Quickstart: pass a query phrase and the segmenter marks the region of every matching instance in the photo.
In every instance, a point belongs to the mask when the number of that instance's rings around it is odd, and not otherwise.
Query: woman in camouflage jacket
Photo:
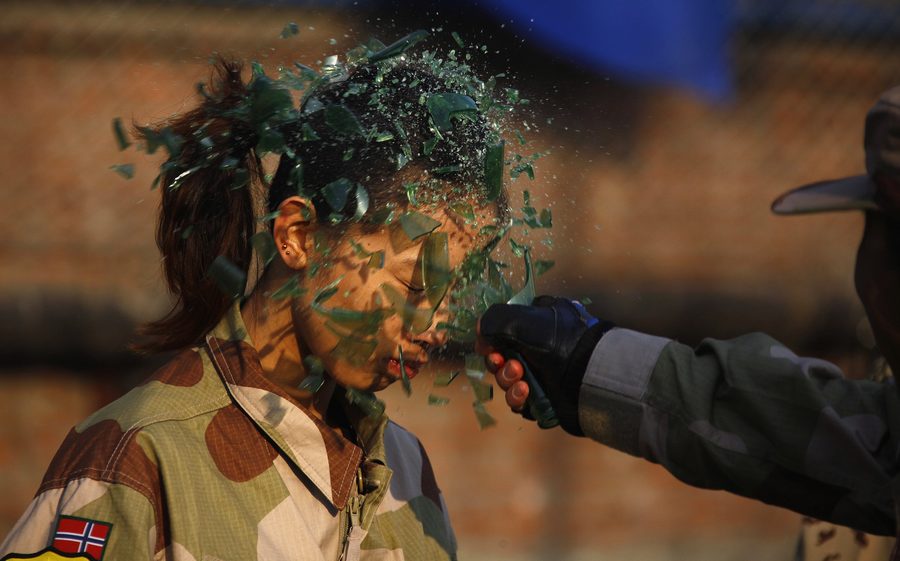
[[[145,328],[145,350],[179,350],[175,358],[148,380],[74,428],[55,457],[31,505],[0,548],[0,555],[69,553],[87,559],[263,560],[454,559],[456,542],[429,460],[417,438],[388,419],[372,393],[415,376],[447,335],[437,325],[447,319],[446,295],[454,269],[480,244],[479,226],[499,220],[506,199],[501,187],[485,188],[484,148],[494,134],[458,66],[442,67],[427,56],[399,56],[418,36],[388,47],[363,49],[353,69],[327,60],[321,75],[301,65],[275,81],[255,66],[252,81],[245,85],[239,64],[220,60],[209,87],[200,87],[200,106],[155,128],[138,128],[149,153],[162,145],[170,152],[160,174],[164,186],[157,233],[166,279],[177,304],[167,316]],[[260,153],[281,155],[268,188]],[[245,291],[246,274],[256,265],[262,273],[254,289]],[[296,110],[289,90],[300,82],[307,92]]]

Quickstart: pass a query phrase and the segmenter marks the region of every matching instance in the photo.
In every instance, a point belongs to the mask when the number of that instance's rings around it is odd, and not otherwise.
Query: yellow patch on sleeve
[[[37,560],[42,561],[93,561],[90,557],[84,555],[68,554],[61,553],[48,549],[39,552],[30,554],[24,554],[12,553],[3,557],[1,561]]]

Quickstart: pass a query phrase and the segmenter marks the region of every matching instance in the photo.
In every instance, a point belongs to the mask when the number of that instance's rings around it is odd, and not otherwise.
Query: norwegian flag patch
[[[67,516],[61,516],[58,520],[52,543],[53,549],[63,553],[70,553],[85,554],[95,561],[101,561],[112,528],[112,524],[98,521]]]

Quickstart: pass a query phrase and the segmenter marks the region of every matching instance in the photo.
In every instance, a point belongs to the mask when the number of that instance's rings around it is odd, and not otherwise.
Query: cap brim
[[[876,191],[876,186],[869,175],[860,175],[837,180],[823,181],[801,187],[787,192],[774,201],[771,208],[775,214],[785,215],[848,210],[877,210],[879,206],[874,202]]]

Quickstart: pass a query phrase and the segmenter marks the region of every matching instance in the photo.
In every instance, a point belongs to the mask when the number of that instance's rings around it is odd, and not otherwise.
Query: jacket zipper
[[[362,527],[361,522],[361,511],[364,498],[361,493],[362,489],[357,489],[358,492],[349,497],[347,509],[349,516],[349,521],[343,551],[340,557],[341,561],[359,561],[361,550],[361,544],[367,533]],[[361,488],[362,474],[360,469],[357,475],[357,479]]]

